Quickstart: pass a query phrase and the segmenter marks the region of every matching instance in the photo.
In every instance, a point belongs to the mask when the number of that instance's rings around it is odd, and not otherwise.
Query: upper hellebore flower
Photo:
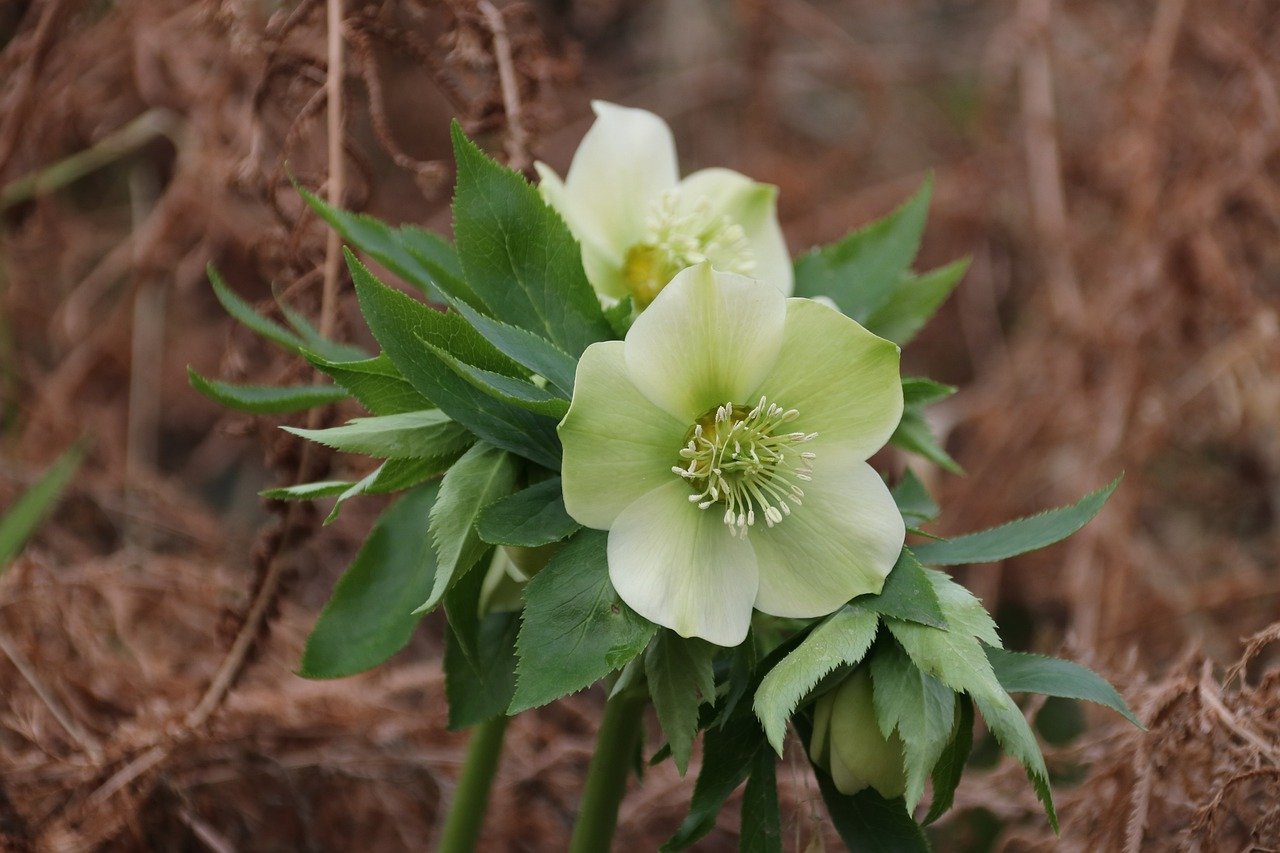
[[[742,174],[723,168],[704,169],[680,180],[672,132],[661,118],[647,111],[595,101],[592,106],[598,118],[580,143],[564,182],[544,163],[535,164],[541,179],[540,190],[547,203],[557,210],[581,245],[584,268],[593,287],[609,302],[631,295],[638,309],[646,307],[679,271],[707,260],[718,270],[752,276],[778,285],[790,296],[793,283],[791,261],[776,217],[776,187],[754,182]]]
[[[715,270],[705,263],[680,272],[630,328],[625,340],[593,343],[579,361],[571,407],[558,429],[563,443],[563,492],[568,513],[585,526],[607,530],[609,575],[621,599],[641,615],[684,636],[696,636],[727,647],[745,639],[753,608],[783,618],[827,615],[858,594],[879,592],[903,545],[904,522],[884,482],[866,462],[894,431],[903,411],[898,348],[837,311],[807,299],[787,298],[772,285]]]
[[[874,787],[886,800],[902,796],[905,790],[904,747],[896,730],[886,739],[878,726],[873,703],[873,683],[868,669],[864,666],[858,668],[836,688],[822,695],[815,704],[813,733],[810,743],[810,754],[814,762],[828,770],[838,790],[851,796],[869,786]]]

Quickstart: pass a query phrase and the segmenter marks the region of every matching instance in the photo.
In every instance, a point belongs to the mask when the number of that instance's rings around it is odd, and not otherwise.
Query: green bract
[[[624,341],[596,342],[584,352],[577,371],[572,406],[558,430],[564,446],[562,475],[565,505],[570,515],[585,526],[608,531],[609,576],[620,597],[639,614],[684,636],[697,636],[723,646],[738,645],[746,635],[753,608],[780,617],[826,616],[856,595],[880,591],[906,536],[903,520],[887,487],[865,460],[883,445],[897,424],[903,409],[898,346],[873,335],[841,313],[807,299],[787,299],[777,286],[714,270],[706,263],[682,271],[634,323]]]
[[[704,169],[680,180],[672,132],[661,118],[649,112],[597,101],[592,104],[598,119],[580,143],[564,182],[544,163],[536,163],[544,199],[561,214],[582,247],[582,261],[591,284],[608,302],[631,295],[639,308],[645,307],[680,270],[708,259],[716,269],[753,276],[792,292],[793,277],[791,261],[776,217],[776,188],[723,168]]]

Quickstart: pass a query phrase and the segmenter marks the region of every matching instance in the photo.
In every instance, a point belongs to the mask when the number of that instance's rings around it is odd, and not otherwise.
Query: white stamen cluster
[[[718,269],[749,276],[755,272],[756,264],[744,228],[725,215],[713,215],[709,200],[702,196],[693,205],[682,204],[679,189],[668,189],[654,200],[646,216],[646,243],[664,256],[669,269],[676,271],[710,260]]]
[[[735,535],[745,538],[759,514],[769,528],[780,522],[802,503],[804,492],[798,483],[810,481],[815,453],[800,450],[799,446],[814,439],[818,433],[784,432],[783,428],[800,416],[796,409],[784,409],[762,397],[753,409],[726,403],[709,412],[693,425],[686,444],[678,453],[683,464],[672,467],[672,471],[689,482],[697,492],[688,499],[703,511],[719,504],[724,504],[724,522]]]

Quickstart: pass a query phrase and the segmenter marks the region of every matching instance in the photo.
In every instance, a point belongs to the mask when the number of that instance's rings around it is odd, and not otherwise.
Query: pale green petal
[[[799,431],[819,433],[811,448],[816,451],[832,442],[866,460],[888,440],[902,417],[903,405],[899,367],[899,348],[893,343],[878,337],[836,310],[807,299],[793,298],[787,300],[786,324],[781,349],[769,375],[759,385],[754,396],[764,395],[782,407],[798,409],[799,415],[791,427]]]
[[[870,785],[888,800],[902,796],[905,789],[904,757],[902,743],[896,732],[887,740],[880,732],[874,711],[871,676],[866,666],[855,670],[837,689],[831,712],[830,735],[833,779],[841,793],[852,794]]]
[[[702,511],[688,500],[691,493],[688,484],[672,475],[672,481],[651,491],[631,504],[617,518],[608,536],[608,561],[610,578],[621,599],[642,616],[685,637],[696,636],[721,646],[735,646],[743,641],[749,628],[757,581],[756,563],[749,543],[732,535],[715,506]]]
[[[713,271],[706,263],[680,271],[638,318],[627,333],[625,355],[628,375],[646,397],[688,425],[712,408],[725,402],[755,404],[752,394],[774,365],[783,336],[786,300],[774,286],[733,274]]]
[[[625,248],[611,243],[600,222],[589,209],[573,203],[564,184],[554,170],[542,162],[535,162],[535,167],[540,177],[539,190],[545,202],[559,213],[582,248],[582,260],[588,279],[597,291],[613,298],[620,298],[628,293],[623,271]]]
[[[696,204],[698,199],[705,198],[709,202],[712,216],[724,215],[744,229],[755,263],[751,276],[781,289],[789,297],[794,290],[792,262],[778,221],[776,208],[777,188],[771,185],[758,183],[737,172],[722,168],[709,168],[690,174],[681,183],[681,198],[684,204]],[[713,264],[720,268],[728,268],[728,259],[711,257]]]
[[[905,538],[905,525],[887,486],[859,454],[829,445],[816,451],[811,482],[799,482],[805,494],[800,507],[792,506],[790,515],[771,528],[758,524],[749,533],[759,566],[760,582],[755,608],[775,616],[809,618],[829,614],[858,594],[878,593],[899,555]]]
[[[591,344],[584,352],[578,364],[572,403],[558,430],[564,448],[562,467],[563,489],[567,512],[580,523],[596,529],[609,529],[625,507],[660,484],[678,480],[672,471],[688,425],[677,421],[646,399],[627,377],[621,340]]]
[[[578,220],[591,222],[605,244],[620,256],[643,239],[646,215],[651,201],[678,183],[678,173],[675,146],[670,129],[660,117],[643,110],[623,107],[596,100],[592,105],[597,117],[578,147],[565,180],[565,202]]]

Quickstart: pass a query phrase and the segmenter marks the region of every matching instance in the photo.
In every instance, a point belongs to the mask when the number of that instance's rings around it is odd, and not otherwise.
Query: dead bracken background
[[[303,451],[272,422],[224,413],[186,387],[185,364],[232,379],[274,382],[302,375],[302,366],[256,344],[221,313],[203,277],[211,260],[240,293],[268,305],[272,286],[308,315],[321,315],[329,237],[288,185],[341,186],[347,207],[448,231],[450,117],[520,169],[539,157],[563,169],[598,97],[655,110],[674,124],[685,170],[721,163],[776,184],[792,250],[832,239],[903,200],[932,167],[938,183],[923,259],[929,265],[969,253],[974,264],[950,305],[906,355],[906,367],[962,385],[937,425],[968,477],[925,472],[955,533],[1073,499],[1126,471],[1125,482],[1101,516],[1068,544],[963,576],[996,614],[1010,647],[1068,652],[1113,678],[1151,729],[1147,734],[1075,706],[1026,707],[1057,742],[1050,747],[1067,851],[1280,849],[1280,9],[1265,0],[939,2],[544,0],[534,3],[345,1],[342,68],[329,65],[325,2],[14,0],[0,10],[0,508],[82,434],[93,440],[89,457],[60,508],[0,582],[0,845],[13,850],[163,849],[262,850],[418,849],[430,842],[466,739],[445,729],[438,623],[430,619],[410,649],[376,672],[339,682],[309,682],[292,675],[306,631],[377,508],[356,506],[329,529],[310,510],[261,504],[257,490],[352,463]],[[604,697],[591,691],[514,722],[485,834],[485,850],[561,850],[567,837]],[[934,839],[941,850],[1045,849],[1055,844],[1019,767],[1008,762],[971,771]],[[638,849],[653,849],[680,822],[691,785],[665,764],[625,800],[619,833]],[[788,849],[838,849],[795,749],[782,775]],[[56,191],[23,179],[85,149],[102,155],[102,166]],[[331,274],[339,335],[364,336],[347,283]],[[342,83],[341,158],[326,129],[332,84]],[[732,809],[701,850],[737,849]]]

